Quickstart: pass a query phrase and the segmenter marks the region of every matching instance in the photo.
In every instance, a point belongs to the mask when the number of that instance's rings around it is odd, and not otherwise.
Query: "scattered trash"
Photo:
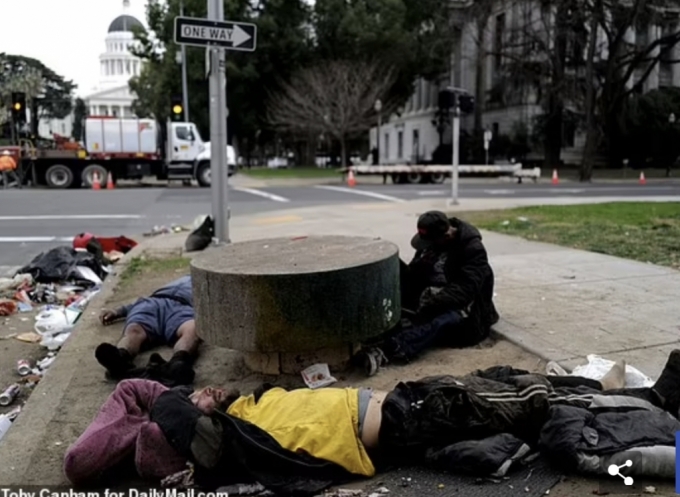
[[[26,376],[31,373],[32,369],[30,362],[24,359],[20,359],[17,363],[17,371],[20,376]]]
[[[607,372],[614,366],[615,362],[610,360],[605,359],[599,356],[591,354],[587,356],[588,363],[574,368],[571,375],[576,376],[581,376],[595,380],[599,380],[604,377]],[[653,380],[632,366],[626,365],[625,379],[627,388],[636,388],[651,387],[655,384]]]
[[[648,494],[652,494],[656,493],[656,488],[653,486],[646,486],[643,493]]]
[[[38,343],[42,340],[42,336],[34,332],[26,332],[28,333],[24,333],[17,335],[15,333],[13,337],[20,341],[28,343]]]
[[[0,406],[7,406],[11,404],[15,400],[19,393],[20,393],[21,389],[19,384],[11,384],[0,396]]]
[[[504,226],[508,226],[510,223],[510,221],[508,220],[506,220],[502,222],[501,225]]]
[[[4,340],[17,337],[17,334],[15,333],[12,334],[3,336],[0,337],[0,340]]]
[[[519,217],[517,217],[517,221],[525,223],[530,221],[529,220],[527,217],[521,216]]]
[[[301,372],[305,384],[311,389],[315,389],[327,386],[336,382],[338,380],[332,376],[331,376],[329,368],[327,364],[316,364],[307,368]]]
[[[1,440],[10,428],[12,425],[12,420],[5,414],[0,414],[0,440]]]
[[[443,484],[438,484],[438,486],[436,486],[440,489],[442,489],[446,486]]]
[[[0,303],[0,316],[10,316],[16,313],[18,309],[17,303],[11,300],[2,300]]]

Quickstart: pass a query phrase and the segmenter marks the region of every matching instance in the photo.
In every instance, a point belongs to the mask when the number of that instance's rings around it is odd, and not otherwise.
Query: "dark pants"
[[[600,382],[580,377],[545,377],[546,381],[535,380],[522,383],[521,377],[510,378],[508,382],[494,381],[494,374],[486,375],[486,371],[459,379],[449,376],[433,377],[413,382],[401,382],[387,396],[382,408],[382,419],[380,431],[380,445],[383,453],[395,462],[421,462],[429,449],[435,449],[468,440],[480,440],[503,433],[509,434],[531,445],[537,442],[542,427],[549,418],[551,405],[564,404],[586,407],[590,404],[593,394],[610,395],[623,395],[645,400],[659,407],[664,407],[655,391],[649,388],[602,391]]]
[[[433,317],[426,317],[418,315],[414,310],[418,308],[421,290],[421,286],[412,273],[408,265],[401,261],[400,268],[400,287],[402,307],[402,319],[399,325],[378,338],[376,342],[389,359],[412,360],[426,350],[435,346],[463,347],[472,345],[464,332],[463,317],[456,311],[452,310]]]

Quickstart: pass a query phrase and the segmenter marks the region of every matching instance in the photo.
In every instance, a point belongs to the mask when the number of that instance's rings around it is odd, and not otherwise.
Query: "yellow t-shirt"
[[[317,458],[335,463],[352,473],[370,477],[375,475],[375,468],[358,436],[358,390],[351,388],[298,389],[289,391],[277,387],[266,391],[256,404],[254,395],[239,397],[228,409],[228,414],[251,423],[268,433],[285,449],[296,452],[303,451]]]

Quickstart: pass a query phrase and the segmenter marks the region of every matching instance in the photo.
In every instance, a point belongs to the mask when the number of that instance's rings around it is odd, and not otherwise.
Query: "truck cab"
[[[211,143],[207,141],[204,145],[204,150],[199,153],[194,166],[194,176],[201,187],[209,187],[211,184]],[[227,145],[227,157],[228,177],[231,177],[236,171],[237,166],[235,150],[231,145]]]
[[[206,147],[195,124],[188,122],[169,122],[167,129],[166,151],[167,175],[167,180],[180,180],[189,181],[194,178],[195,162],[198,156],[205,151]]]

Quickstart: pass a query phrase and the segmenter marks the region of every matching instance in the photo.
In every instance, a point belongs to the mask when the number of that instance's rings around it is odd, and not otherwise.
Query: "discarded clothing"
[[[159,425],[173,447],[195,464],[195,481],[200,487],[213,490],[221,486],[242,483],[259,483],[272,492],[298,496],[312,496],[333,485],[350,479],[351,475],[341,467],[333,463],[315,458],[305,453],[296,453],[286,450],[271,436],[255,425],[226,414],[217,412],[211,417],[205,416],[190,400],[188,396],[192,390],[185,388],[176,388],[163,393],[152,407],[151,419]]]
[[[78,485],[96,482],[110,469],[128,457],[134,455],[136,468],[140,476],[159,479],[184,469],[186,462],[168,443],[159,427],[150,420],[150,410],[160,395],[168,389],[158,383],[145,380],[124,380],[118,384],[116,388],[103,405],[95,418],[85,431],[66,451],[64,462],[64,471],[68,479],[74,484]]]
[[[294,452],[305,452],[318,458],[332,462],[341,466],[351,473],[370,477],[375,475],[375,468],[358,436],[359,410],[359,390],[352,388],[329,388],[316,390],[298,389],[287,391],[282,388],[277,387],[266,391],[257,401],[254,395],[239,398],[228,409],[227,414],[252,423],[268,433],[284,448]]]
[[[75,282],[81,285],[89,287],[93,285],[92,281],[81,274],[77,267],[82,266],[91,269],[101,280],[105,279],[108,273],[104,270],[102,261],[97,260],[96,256],[88,252],[77,251],[67,246],[61,246],[42,253],[37,256],[26,266],[20,269],[16,274],[30,274],[37,283],[59,283],[68,281]]]
[[[189,234],[185,242],[185,250],[188,252],[201,251],[207,248],[212,242],[214,235],[214,221],[211,216],[207,216],[201,225]]]

